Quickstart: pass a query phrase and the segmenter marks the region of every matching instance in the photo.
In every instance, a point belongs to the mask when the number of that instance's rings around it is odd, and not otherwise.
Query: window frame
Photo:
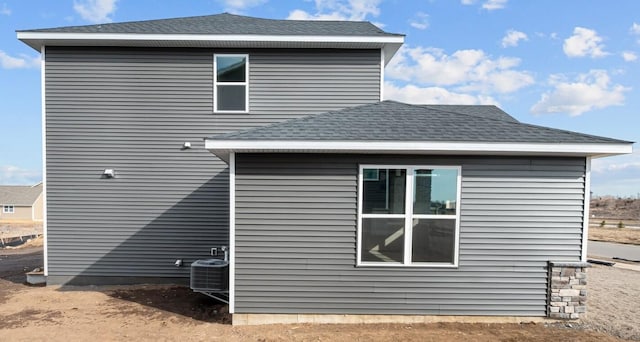
[[[3,213],[6,214],[14,214],[15,212],[15,206],[13,205],[3,205]]]
[[[457,268],[459,263],[460,208],[461,189],[462,181],[462,167],[459,165],[400,165],[378,164],[360,164],[358,171],[357,208],[357,232],[356,267],[424,267],[447,268]],[[413,214],[414,186],[415,169],[453,169],[457,170],[456,191],[456,210],[455,215],[447,215]],[[403,214],[367,214],[363,213],[363,197],[364,183],[363,170],[371,168],[382,169],[404,169],[406,174],[405,187],[405,210]],[[411,220],[416,219],[455,219],[455,229],[453,263],[433,262],[411,262],[413,240],[412,242],[413,225]],[[403,262],[378,262],[362,261],[362,246],[363,234],[362,227],[364,218],[404,218],[404,253]]]
[[[250,70],[249,65],[249,54],[227,53],[214,53],[213,58],[213,107],[214,113],[249,113],[249,77],[250,79],[249,70]],[[245,65],[245,82],[217,82],[217,57],[244,57],[246,62]],[[241,85],[245,86],[245,110],[222,110],[218,109],[218,85],[227,85],[231,86],[235,85],[237,86]]]

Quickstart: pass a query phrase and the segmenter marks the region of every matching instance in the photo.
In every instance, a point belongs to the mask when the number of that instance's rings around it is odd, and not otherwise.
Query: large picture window
[[[214,83],[214,103],[216,112],[248,112],[248,55],[228,54],[216,54],[214,57],[214,68],[215,72]]]
[[[358,265],[369,265],[458,266],[458,239],[461,168],[457,166],[390,166],[362,165],[359,174],[359,220]]]

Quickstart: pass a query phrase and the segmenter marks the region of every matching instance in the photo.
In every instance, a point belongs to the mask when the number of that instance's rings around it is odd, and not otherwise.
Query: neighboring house
[[[211,247],[230,245],[229,304],[235,324],[281,321],[364,321],[372,313],[377,321],[424,321],[424,315],[507,316],[576,318],[583,309],[590,166],[592,158],[631,152],[632,143],[521,123],[494,106],[411,105],[382,100],[384,67],[403,42],[403,35],[386,33],[368,22],[298,21],[272,20],[222,14],[210,16],[20,31],[17,38],[42,53],[44,135],[45,139],[46,234],[45,269],[48,284],[92,284],[153,282],[186,283],[190,270],[173,266],[177,258],[187,263],[207,257]]]
[[[42,182],[32,186],[0,185],[0,222],[13,221],[43,221],[43,196],[42,192],[43,188]]]

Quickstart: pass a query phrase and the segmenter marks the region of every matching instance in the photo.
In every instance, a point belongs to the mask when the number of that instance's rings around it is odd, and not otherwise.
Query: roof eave
[[[494,155],[517,156],[566,156],[598,158],[632,153],[632,143],[602,143],[580,144],[552,143],[495,143],[473,142],[413,142],[391,141],[311,141],[235,140],[227,140],[205,139],[205,148],[226,162],[230,153],[335,153],[358,154],[400,154],[467,155]]]
[[[31,31],[17,31],[17,38],[37,51],[41,51],[42,46],[123,46],[166,47],[201,47],[248,48],[254,47],[265,48],[355,48],[359,49],[374,48],[381,48],[385,50],[385,64],[389,61],[404,42],[404,36],[399,35],[379,36],[285,35],[268,35],[246,34],[233,35],[187,34],[160,34],[106,33],[35,32]]]

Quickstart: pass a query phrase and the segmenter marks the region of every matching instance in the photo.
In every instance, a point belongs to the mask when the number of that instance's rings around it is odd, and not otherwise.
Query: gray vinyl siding
[[[217,128],[223,132],[249,128],[293,118],[380,101],[380,51],[376,50],[259,50],[249,55],[250,76],[249,80],[250,116],[236,113],[232,114],[215,113]]]
[[[580,261],[583,217],[585,158],[439,157],[336,155],[237,154],[236,159],[235,313],[282,313],[492,315],[546,316],[547,260]],[[357,180],[358,164],[461,165],[462,171],[459,268],[388,267],[356,267]]]
[[[190,268],[173,266],[175,259],[183,259],[186,265],[196,259],[208,256],[210,247],[228,244],[228,169],[226,164],[204,149],[203,137],[312,113],[377,101],[379,97],[380,57],[378,50],[333,50],[329,53],[310,50],[235,50],[230,52],[250,54],[250,114],[213,114],[213,53],[221,51],[206,49],[69,48],[49,47],[46,51],[46,153],[49,280],[53,283],[84,277],[100,283],[99,277],[112,277],[120,282],[123,277],[158,278],[186,278]],[[104,179],[100,176],[105,168],[116,169],[116,179]],[[185,150],[181,148],[185,141],[191,142],[193,148]],[[288,80],[295,85],[295,92],[286,85]],[[270,88],[272,81],[283,85]],[[328,87],[330,74],[333,87]]]

